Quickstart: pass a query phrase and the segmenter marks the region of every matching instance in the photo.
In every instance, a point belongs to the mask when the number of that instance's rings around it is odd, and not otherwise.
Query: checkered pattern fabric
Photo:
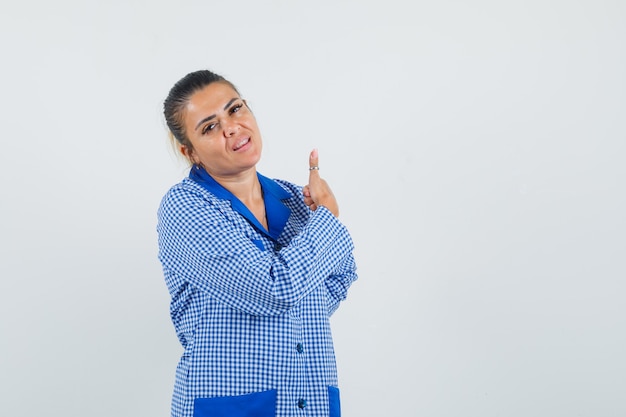
[[[339,415],[336,366],[329,322],[329,317],[346,297],[349,286],[357,278],[351,238],[346,228],[323,206],[313,212],[304,204],[300,187],[285,181],[263,179],[265,201],[276,197],[267,191],[270,185],[279,188],[283,194],[280,203],[289,209],[287,221],[277,238],[273,238],[235,209],[232,199],[223,198],[224,191],[188,178],[171,188],[162,200],[158,213],[159,256],[171,299],[171,317],[184,351],[177,367],[171,414],[176,417],[228,415],[334,417]],[[237,414],[228,406],[231,398],[255,408],[253,398],[258,398],[261,409]]]

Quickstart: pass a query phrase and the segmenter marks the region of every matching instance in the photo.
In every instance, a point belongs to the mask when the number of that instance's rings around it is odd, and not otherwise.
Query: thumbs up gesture
[[[310,153],[309,162],[309,168],[310,172],[309,177],[309,183],[303,188],[304,202],[311,210],[315,211],[318,207],[323,206],[330,210],[335,217],[339,216],[338,204],[335,197],[330,188],[324,179],[322,179],[319,173],[319,158],[317,149],[315,149]]]

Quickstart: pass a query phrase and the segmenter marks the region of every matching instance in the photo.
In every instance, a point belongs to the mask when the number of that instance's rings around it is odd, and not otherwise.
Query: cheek
[[[201,162],[206,165],[218,164],[224,159],[225,147],[225,142],[220,140],[204,140],[196,147],[194,152],[194,156],[197,162]]]
[[[260,135],[260,130],[257,124],[255,119],[251,119],[249,123],[248,122],[248,127],[255,132]]]

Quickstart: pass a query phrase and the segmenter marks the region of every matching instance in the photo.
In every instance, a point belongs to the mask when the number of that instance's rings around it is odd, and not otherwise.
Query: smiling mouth
[[[249,137],[245,137],[238,141],[234,147],[233,150],[236,151],[244,146],[248,143],[249,143],[250,139]]]

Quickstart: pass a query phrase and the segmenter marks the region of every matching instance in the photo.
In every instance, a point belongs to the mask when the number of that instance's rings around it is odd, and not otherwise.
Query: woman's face
[[[254,116],[244,101],[231,86],[225,83],[215,82],[205,87],[192,95],[186,108],[184,123],[187,135],[193,146],[193,150],[182,150],[194,163],[203,165],[207,172],[216,177],[221,177],[237,175],[255,167],[260,158],[262,149],[262,139]]]

